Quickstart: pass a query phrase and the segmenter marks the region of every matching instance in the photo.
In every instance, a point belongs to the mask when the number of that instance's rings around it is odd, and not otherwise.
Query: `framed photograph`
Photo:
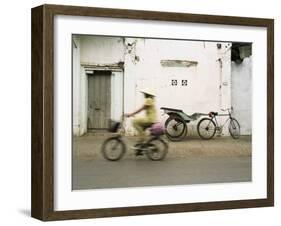
[[[32,8],[32,216],[43,221],[183,212],[273,206],[274,202],[274,19],[269,19],[160,12],[54,5],[44,5]]]

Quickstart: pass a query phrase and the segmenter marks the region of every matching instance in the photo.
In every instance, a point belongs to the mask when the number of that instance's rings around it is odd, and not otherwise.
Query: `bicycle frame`
[[[121,116],[120,125],[120,129],[117,131],[116,136],[117,137],[121,139],[124,139],[126,131],[126,125],[125,121],[126,123],[126,118],[125,116]],[[149,137],[157,137],[156,135],[152,135],[149,131]]]
[[[210,115],[208,116],[212,118],[211,119],[215,122],[216,126],[216,130],[217,128],[220,132],[221,131],[223,127],[227,124],[227,122],[231,120],[232,118],[231,111],[232,113],[233,108],[231,107],[232,108],[222,109],[220,110],[224,111],[228,111],[228,113],[226,114],[219,114],[217,115],[211,114],[211,117]],[[220,117],[223,116],[228,116],[228,117],[222,125],[219,125],[218,121],[217,120],[216,116]]]

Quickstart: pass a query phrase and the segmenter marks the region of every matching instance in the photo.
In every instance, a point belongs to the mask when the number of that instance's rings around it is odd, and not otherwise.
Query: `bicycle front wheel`
[[[204,118],[200,120],[197,126],[197,130],[200,137],[203,139],[207,140],[213,138],[213,137],[215,134],[216,130],[216,126],[213,120],[208,118]]]
[[[125,153],[126,149],[126,147],[122,140],[121,140],[117,137],[112,137],[108,139],[103,143],[101,151],[104,158],[111,161],[116,161],[122,158]]]
[[[240,136],[240,126],[237,120],[233,118],[230,121],[229,125],[229,129],[230,135],[231,135],[233,139],[238,139]]]

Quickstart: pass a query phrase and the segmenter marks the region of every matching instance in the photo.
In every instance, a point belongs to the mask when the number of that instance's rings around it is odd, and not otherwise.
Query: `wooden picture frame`
[[[31,213],[32,217],[45,221],[105,217],[168,213],[242,208],[274,206],[274,19],[269,19],[207,15],[144,11],[70,6],[54,5],[42,5],[32,9],[32,118],[32,188]],[[54,211],[54,140],[53,136],[54,130],[54,15],[84,16],[91,17],[119,18],[162,21],[198,23],[225,25],[233,25],[263,27],[267,29],[267,160],[267,198],[263,199],[236,200],[211,202],[191,203],[183,203],[162,205],[126,207],[116,208],[82,209],[63,211]]]

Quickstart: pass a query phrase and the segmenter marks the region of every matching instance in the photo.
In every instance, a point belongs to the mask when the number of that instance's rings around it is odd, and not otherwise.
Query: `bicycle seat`
[[[216,116],[218,115],[218,112],[209,112],[209,116],[213,116],[211,115]]]
[[[165,130],[165,128],[163,124],[159,122],[155,122],[157,123],[153,123],[150,128],[150,133],[155,136],[159,136],[164,134]]]

